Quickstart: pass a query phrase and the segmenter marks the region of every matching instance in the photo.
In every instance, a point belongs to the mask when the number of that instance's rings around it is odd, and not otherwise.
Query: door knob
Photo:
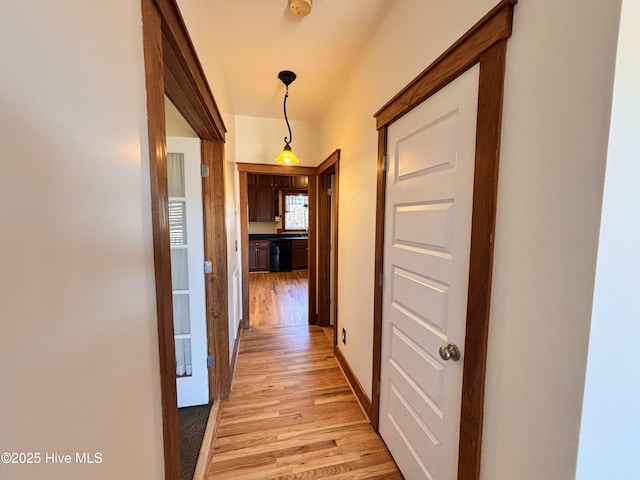
[[[441,358],[446,361],[450,360],[457,361],[460,359],[460,352],[458,348],[455,344],[449,344],[446,346],[441,346],[439,349],[439,353]]]

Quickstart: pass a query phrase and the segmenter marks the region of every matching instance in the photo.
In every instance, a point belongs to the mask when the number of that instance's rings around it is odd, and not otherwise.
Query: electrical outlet
[[[343,327],[342,330],[342,340],[343,344],[347,345],[346,344],[346,331]]]

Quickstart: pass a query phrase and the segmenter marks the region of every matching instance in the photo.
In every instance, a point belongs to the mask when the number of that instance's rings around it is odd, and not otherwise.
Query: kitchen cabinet
[[[301,269],[308,269],[308,239],[293,239],[292,242],[292,267],[294,270]]]
[[[249,222],[274,222],[276,213],[277,195],[273,185],[273,180],[274,176],[270,175],[248,174],[248,196]]]
[[[260,188],[256,188],[254,189],[248,189],[247,196],[248,194],[249,222],[271,222],[275,221],[275,208],[276,198],[272,189]]]
[[[279,191],[284,190],[294,190],[299,191],[308,189],[308,176],[299,175],[295,176],[248,174],[248,196],[249,222],[274,222],[276,216],[280,215],[279,200]]]
[[[257,174],[248,173],[247,176],[247,184],[248,188],[256,188]]]
[[[257,216],[257,190],[253,189],[248,189],[247,195],[248,197],[248,222],[256,222]]]
[[[292,177],[290,176],[273,176],[272,179],[272,184],[274,189],[287,189],[291,188],[291,183]]]
[[[282,189],[287,189],[292,187],[292,181],[294,177],[286,175],[272,175],[252,174],[248,174],[248,187]]]
[[[256,174],[249,173],[247,176],[247,186],[250,188],[274,188],[274,176],[270,175]]]
[[[297,176],[290,177],[291,179],[291,187],[292,189],[301,190],[307,190],[308,188],[308,176],[299,175]]]
[[[274,215],[275,217],[274,209],[275,203],[273,190],[269,189],[257,189],[256,204],[256,222],[271,222],[275,221]]]
[[[249,272],[260,271],[269,271],[269,240],[249,240]]]

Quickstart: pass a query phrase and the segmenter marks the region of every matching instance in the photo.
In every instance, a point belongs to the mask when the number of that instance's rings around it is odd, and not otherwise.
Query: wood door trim
[[[308,189],[309,203],[308,263],[309,276],[308,285],[308,315],[310,324],[317,324],[316,307],[317,303],[316,282],[316,222],[317,210],[315,198],[317,189],[317,168],[313,167],[244,163],[236,163],[239,174],[241,257],[242,261],[242,307],[243,317],[240,323],[245,330],[250,328],[249,268],[248,232],[248,174],[265,174],[290,176],[299,175],[306,175],[309,179]]]
[[[308,176],[308,196],[309,218],[308,245],[308,271],[309,275],[308,282],[308,318],[309,324],[317,324],[317,259],[316,255],[317,239],[317,193],[318,175],[315,173]]]
[[[503,0],[422,73],[375,114],[378,132],[378,164],[375,262],[373,395],[372,402],[372,423],[377,431],[379,423],[379,393],[376,387],[380,379],[381,360],[382,306],[382,288],[378,280],[383,268],[384,252],[384,221],[386,178],[382,160],[387,151],[387,127],[476,64],[480,65],[472,221],[465,352],[460,428],[458,480],[479,480],[480,471],[486,364],[497,197],[501,128],[507,41],[512,31],[513,8],[518,0]]]
[[[209,140],[218,139],[224,141],[226,130],[223,120],[180,12],[175,0],[154,0],[162,19],[163,55],[163,64],[165,75],[165,92],[183,116],[201,138]]]
[[[319,286],[328,284],[330,275],[328,265],[330,257],[329,252],[324,246],[331,243],[334,256],[334,268],[337,272],[337,252],[338,244],[336,235],[331,239],[331,203],[328,195],[329,183],[329,175],[334,174],[335,184],[333,193],[335,200],[333,215],[335,219],[337,232],[338,194],[340,149],[336,149],[318,168],[318,257],[317,274]],[[318,288],[318,325],[329,326],[330,311],[333,311],[335,320],[334,329],[334,350],[336,346],[337,316],[337,276],[334,275],[333,287],[334,297],[331,306],[328,306],[329,292],[322,288]]]
[[[303,175],[307,175],[309,176],[317,174],[317,167],[295,166],[286,166],[278,165],[246,163],[238,162],[236,164],[239,172],[243,172],[259,174],[268,174],[288,176]]]
[[[419,75],[397,94],[374,115],[377,129],[390,124],[421,103],[479,61],[482,54],[497,42],[511,36],[512,27],[513,7],[518,0],[503,0],[488,13]]]
[[[180,476],[179,444],[175,363],[168,215],[168,199],[164,97],[165,93],[203,141],[202,160],[214,173],[224,172],[224,140],[226,129],[192,44],[175,0],[141,0],[145,76],[147,99],[151,208],[156,296],[164,456],[164,479],[178,480]],[[217,357],[215,385],[209,395],[226,399],[230,384],[228,335],[223,334],[228,328],[228,288],[226,278],[216,286],[206,288],[207,318],[207,330],[214,335],[213,347],[209,345]],[[219,212],[224,212],[224,174],[203,181],[205,252],[217,261],[214,270],[216,275],[227,275],[226,223],[219,220]]]
[[[250,328],[250,308],[249,285],[249,266],[248,235],[248,173],[245,171],[239,171],[239,178],[240,214],[240,224],[241,228],[240,239],[241,250],[242,294],[242,318],[240,322],[242,329],[246,330]]]
[[[202,162],[209,166],[210,176],[202,178],[203,211],[205,228],[204,233],[205,259],[212,261],[212,273],[205,275],[206,313],[208,344],[208,355],[214,355],[215,361],[214,368],[209,368],[210,401],[227,399],[231,388],[231,374],[229,337],[228,280],[227,241],[225,199],[225,174],[224,143],[220,141],[202,140]]]
[[[149,156],[151,191],[153,241],[159,352],[165,480],[179,480],[179,444],[177,398],[175,375],[169,367],[175,358],[175,348],[173,334],[173,317],[168,216],[168,196],[166,150],[166,136],[164,102],[164,84],[163,79],[161,17],[153,0],[142,0],[144,54],[147,97]]]
[[[378,432],[379,422],[380,381],[381,365],[382,323],[383,297],[383,284],[382,286],[384,251],[384,212],[386,201],[386,183],[387,177],[384,169],[385,157],[387,150],[387,126],[383,126],[378,131],[377,185],[376,204],[375,251],[374,280],[375,278],[374,295],[373,355],[373,372],[370,420],[374,429]]]

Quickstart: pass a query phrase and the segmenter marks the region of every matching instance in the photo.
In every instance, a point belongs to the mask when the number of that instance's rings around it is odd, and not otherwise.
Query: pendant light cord
[[[284,115],[286,123],[288,128],[289,133],[289,137],[288,141],[286,136],[284,139],[285,143],[288,147],[289,146],[292,140],[292,133],[290,125],[288,119],[287,115],[286,104],[288,96],[288,85],[286,85],[286,91],[284,99]]]

